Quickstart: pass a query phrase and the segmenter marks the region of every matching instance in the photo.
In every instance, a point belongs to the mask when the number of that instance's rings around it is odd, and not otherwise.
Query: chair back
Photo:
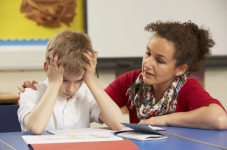
[[[4,106],[0,106],[0,132],[21,132],[21,129],[20,124],[18,120],[17,111],[19,107],[19,105],[2,105]]]

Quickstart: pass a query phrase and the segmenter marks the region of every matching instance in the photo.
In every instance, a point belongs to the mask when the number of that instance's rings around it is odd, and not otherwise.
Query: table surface
[[[18,104],[18,100],[16,95],[15,94],[7,93],[0,93],[0,104],[5,104],[5,103],[9,104],[16,105]]]
[[[220,150],[219,148],[206,145],[201,143],[195,142],[185,139],[169,135],[166,136],[168,137],[167,139],[163,139],[151,141],[146,141],[130,140],[133,141],[140,149],[141,150],[155,149],[162,150],[171,149],[178,150],[200,150],[204,149],[209,150]],[[25,143],[21,137],[23,135],[31,135],[27,132],[10,132],[8,133],[0,133],[0,149],[9,150],[32,150],[32,148],[29,144],[29,146]],[[45,131],[43,134],[44,135],[48,135],[49,133]],[[215,137],[212,138],[215,140]],[[7,146],[7,144],[9,145],[11,146]],[[177,131],[176,128],[175,131]]]
[[[163,128],[167,131],[163,131],[165,132],[180,136],[196,140],[207,143],[223,147],[227,149],[227,130],[222,131],[212,130],[195,129],[189,128],[171,127],[160,127]]]

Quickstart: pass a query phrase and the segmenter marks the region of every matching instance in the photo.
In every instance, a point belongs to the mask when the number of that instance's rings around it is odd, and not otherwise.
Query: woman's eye
[[[63,82],[67,82],[68,81],[63,79]]]
[[[150,56],[151,56],[151,53],[150,52],[146,52],[147,55]]]
[[[158,59],[158,61],[157,59],[158,63],[165,63],[163,61]]]

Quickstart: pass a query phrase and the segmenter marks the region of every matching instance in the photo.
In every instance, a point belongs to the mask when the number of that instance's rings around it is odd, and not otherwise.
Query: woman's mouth
[[[145,77],[150,78],[154,77],[155,76],[151,73],[144,71],[144,73]]]

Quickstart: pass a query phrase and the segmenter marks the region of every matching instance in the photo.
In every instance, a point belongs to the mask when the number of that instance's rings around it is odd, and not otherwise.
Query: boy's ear
[[[188,68],[188,65],[186,64],[184,64],[178,67],[175,75],[178,76],[180,76],[185,73]]]
[[[48,67],[47,62],[44,62],[44,71],[47,72],[48,71]]]

